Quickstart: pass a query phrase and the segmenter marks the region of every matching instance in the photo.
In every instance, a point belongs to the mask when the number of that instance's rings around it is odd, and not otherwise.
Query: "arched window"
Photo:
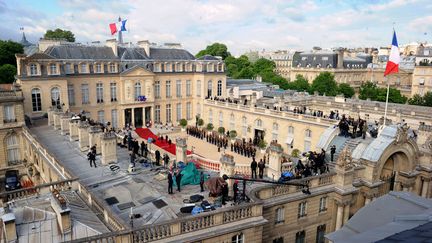
[[[273,123],[272,139],[272,140],[277,141],[278,139],[278,133],[279,125],[277,123]]]
[[[223,127],[223,114],[220,110],[219,115],[219,127]]]
[[[262,127],[262,120],[261,119],[257,119],[256,122],[256,126],[258,127]]]
[[[35,88],[31,90],[32,98],[32,107],[34,112],[40,111],[42,110],[41,97],[41,93],[39,88]]]
[[[289,126],[288,129],[288,133],[290,134],[294,134],[294,127],[293,126]]]
[[[60,91],[58,87],[55,87],[51,89],[51,98],[52,106],[59,107],[61,107],[60,102]]]
[[[7,161],[9,166],[12,165],[19,163],[20,161],[19,145],[17,136],[15,134],[9,135],[11,136],[6,137],[6,142],[5,140],[6,145],[7,157]]]
[[[217,96],[221,96],[222,94],[222,82],[220,79],[217,84]]]
[[[248,127],[247,123],[247,119],[244,115],[242,118],[242,136],[245,136],[243,137],[247,136],[247,129]]]
[[[230,116],[230,130],[235,130],[235,116],[236,115],[232,114]]]
[[[212,81],[210,81],[212,80],[208,81],[208,87],[207,85],[208,88],[207,97],[212,97]]]
[[[135,97],[136,102],[139,98],[140,95],[141,97],[141,85],[138,81],[137,83],[135,83],[134,89]]]

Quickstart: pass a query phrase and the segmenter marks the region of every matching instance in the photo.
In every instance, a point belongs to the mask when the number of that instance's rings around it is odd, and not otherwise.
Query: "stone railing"
[[[219,161],[212,160],[199,156],[195,154],[191,154],[193,155],[188,155],[188,159],[193,162],[200,166],[202,168],[213,171],[219,171],[221,166]]]
[[[42,184],[27,188],[23,188],[18,190],[11,191],[0,193],[0,197],[2,201],[1,201],[3,205],[8,202],[14,200],[16,200],[26,198],[31,196],[35,196],[43,194],[50,193],[50,191],[54,189],[58,191],[61,191],[73,189],[78,179],[79,178],[74,178],[70,179],[62,180],[54,182]]]
[[[255,195],[261,200],[268,199],[274,197],[286,195],[300,192],[303,188],[302,186],[286,185],[274,185],[272,186],[267,186],[260,188],[255,191]],[[332,184],[334,179],[333,179],[336,174],[335,172],[331,172],[325,174],[299,179],[289,181],[308,185],[310,190],[320,187]]]
[[[222,225],[243,220],[249,218],[262,216],[262,205],[257,203],[251,203],[244,205],[225,208],[210,212],[206,212],[195,216],[190,216],[183,218],[171,220],[156,224],[142,226],[129,230],[107,233],[86,238],[79,239],[71,242],[120,242],[124,243],[141,242],[150,242],[160,240],[169,241],[171,237],[176,237],[176,241],[182,242],[181,235],[207,229],[208,228]]]

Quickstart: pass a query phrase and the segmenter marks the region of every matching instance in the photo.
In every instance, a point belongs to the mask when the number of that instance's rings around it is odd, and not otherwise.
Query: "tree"
[[[63,30],[58,28],[53,31],[54,30],[47,30],[44,36],[44,38],[56,38],[65,39],[69,42],[75,42],[75,38],[74,34],[70,31],[67,30]]]
[[[339,83],[338,92],[339,94],[343,94],[345,98],[350,98],[354,96],[355,92],[355,91],[350,85],[345,83],[341,83],[340,85]]]
[[[207,125],[207,129],[208,131],[212,131],[214,127],[212,123],[208,123]]]
[[[223,134],[225,133],[225,128],[223,127],[219,127],[218,129],[218,133]]]
[[[16,67],[16,61],[15,54],[20,54],[24,53],[24,51],[23,46],[19,43],[11,41],[6,41],[0,40],[0,66],[1,66],[5,64],[10,64]]]
[[[15,79],[14,75],[15,75],[17,71],[16,67],[10,64],[7,64],[0,66],[0,83],[13,83]]]
[[[273,71],[276,66],[275,62],[264,58],[259,58],[253,65],[253,69],[254,73],[259,74],[263,72],[269,71]]]
[[[226,45],[221,43],[213,43],[212,45],[208,45],[206,48],[206,49],[199,51],[196,55],[197,59],[198,58],[205,55],[220,56],[224,60],[229,56],[231,56],[231,54],[229,53]]]
[[[338,91],[338,87],[336,82],[334,79],[334,75],[329,72],[321,72],[314,80],[311,87],[311,91],[313,92],[317,91],[320,95],[334,96],[336,95]]]
[[[428,91],[423,97],[424,101],[424,105],[427,106],[432,107],[432,92],[430,91]]]
[[[376,84],[373,83],[369,81],[368,81],[360,86],[359,98],[363,100],[370,99],[375,101],[378,94],[378,90]]]
[[[387,89],[385,88],[380,88],[375,85],[377,84],[374,84],[368,81],[360,87],[360,93],[359,98],[364,100],[367,99],[384,102],[386,101]],[[394,88],[390,88],[389,91],[389,102],[394,103],[406,103],[407,99],[407,97],[403,96],[400,92],[400,90]]]
[[[308,82],[301,74],[297,74],[299,75],[296,75],[296,79],[293,81],[288,83],[288,89],[294,90],[302,92],[303,91],[309,91],[310,87],[309,83]]]
[[[187,120],[183,118],[183,119],[180,120],[180,126],[184,128],[185,127],[187,126]]]
[[[411,105],[416,105],[423,106],[425,102],[424,103],[424,98],[418,94],[415,94],[413,97],[408,100],[408,103]]]

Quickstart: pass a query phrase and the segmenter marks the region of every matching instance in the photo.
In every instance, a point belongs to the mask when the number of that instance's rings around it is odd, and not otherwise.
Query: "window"
[[[201,113],[201,106],[199,102],[198,102],[196,107],[197,113],[197,115],[200,115]]]
[[[117,88],[116,83],[110,83],[110,90],[111,102],[113,102],[117,101]]]
[[[166,107],[166,122],[171,122],[171,104],[167,104]]]
[[[323,212],[327,210],[326,206],[327,198],[328,197],[322,197],[320,198],[319,207],[319,212]]]
[[[293,126],[289,126],[288,129],[288,134],[294,134],[294,127]]]
[[[272,140],[276,140],[274,141],[278,140],[278,133],[279,125],[277,123],[273,123],[272,139]]]
[[[105,115],[103,109],[102,111],[98,111],[98,122],[102,123],[103,125],[105,122]]]
[[[50,64],[50,74],[53,75],[57,74],[57,65],[55,64]]]
[[[188,80],[186,82],[186,96],[189,97],[191,96],[191,82],[192,81]]]
[[[4,122],[6,123],[10,122],[14,122],[16,121],[15,112],[15,106],[13,105],[6,105],[3,107],[4,117]]]
[[[160,123],[160,105],[155,105],[155,121],[156,123]]]
[[[180,121],[182,118],[182,107],[181,103],[177,103],[176,106],[176,121]]]
[[[230,116],[230,128],[228,129],[232,130],[235,130],[235,116],[236,115],[232,114]]]
[[[211,109],[209,111],[209,123],[213,123],[213,113]]]
[[[36,64],[31,64],[30,67],[30,74],[31,76],[36,75],[38,75],[38,71],[37,66]]]
[[[242,136],[245,137],[247,136],[247,130],[248,126],[247,123],[247,119],[246,117],[242,117]]]
[[[306,129],[305,132],[305,137],[310,138],[311,138],[311,134],[312,136],[311,131],[310,129]]]
[[[208,81],[208,84],[207,89],[208,87],[207,92],[207,97],[212,97],[212,81]]]
[[[181,80],[177,80],[176,83],[176,95],[177,97],[181,97],[182,96],[181,93],[182,92],[181,89]]]
[[[275,224],[285,223],[284,222],[284,215],[285,217],[284,211],[284,207],[279,207],[281,208],[276,209],[275,216]]]
[[[278,237],[280,238],[273,239],[273,243],[284,243],[284,241],[283,237]]]
[[[115,73],[116,69],[116,64],[115,63],[111,63],[109,67],[110,67],[110,73]]]
[[[58,87],[55,87],[51,89],[51,100],[52,106],[59,107],[61,107],[60,102],[60,91]]]
[[[187,102],[186,105],[186,118],[187,120],[191,120],[192,116],[191,118],[191,108],[192,110],[191,106],[191,102]]]
[[[306,213],[307,207],[307,202],[302,202],[299,204],[298,211],[298,218],[301,218],[306,216],[308,214]]]
[[[96,85],[96,89],[97,103],[103,103],[103,84],[101,83],[97,83]]]
[[[155,89],[154,94],[155,92],[155,98],[159,98],[161,97],[160,94],[160,83],[159,81],[155,81]]]
[[[222,96],[222,82],[220,79],[217,84],[217,96]]]
[[[70,74],[74,72],[73,71],[72,67],[70,63],[66,63],[68,64],[65,64],[65,72],[66,74]]]
[[[111,125],[113,128],[117,128],[118,126],[118,114],[116,109],[112,109],[111,112],[111,118],[112,120]]]
[[[304,231],[297,232],[296,235],[295,243],[304,243],[305,241],[305,231],[303,230]]]
[[[324,61],[327,61],[328,59],[328,57],[322,57],[323,62]]]
[[[425,83],[425,79],[423,78],[422,77],[419,81],[419,85],[424,85]]]
[[[82,100],[82,104],[89,104],[89,93],[88,84],[82,84],[81,86]]]
[[[257,119],[256,122],[256,126],[258,127],[262,127],[262,120],[261,119]]]
[[[32,92],[32,107],[34,112],[41,111],[42,109],[41,100],[41,96],[40,89],[38,88],[33,88],[31,94]]]
[[[199,80],[197,80],[197,88],[196,93],[197,97],[201,97],[201,81]]]
[[[20,151],[19,147],[18,138],[14,133],[6,138],[6,145],[7,157],[7,161],[9,166],[14,165],[20,162]]]
[[[325,238],[324,236],[326,232],[326,226],[324,223],[323,225],[319,225],[317,228],[316,241],[316,243],[323,243],[325,242]]]
[[[241,234],[237,234],[233,236],[232,237],[232,243],[244,243],[244,237],[243,233],[239,233]]]
[[[138,101],[139,100],[139,96],[141,96],[141,83],[137,82],[136,84],[135,82],[134,91],[135,97],[135,101]]]
[[[87,73],[87,64],[86,63],[82,63],[81,66],[81,73]]]
[[[69,104],[70,106],[74,106],[75,104],[75,100],[74,87],[71,83],[69,86],[68,84],[68,96]]]
[[[171,98],[171,83],[170,81],[166,81],[166,98]]]
[[[95,66],[95,73],[102,73],[102,70],[100,62],[99,64],[98,62]]]
[[[219,127],[223,127],[223,113],[221,112],[219,112]]]
[[[305,140],[304,145],[304,152],[306,152],[310,151],[311,146],[311,142],[309,140]]]

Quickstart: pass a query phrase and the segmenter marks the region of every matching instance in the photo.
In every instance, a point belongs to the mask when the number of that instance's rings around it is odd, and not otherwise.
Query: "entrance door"
[[[130,125],[131,125],[132,121],[132,111],[129,107],[129,109],[125,109],[124,118],[125,116],[125,124],[124,124],[125,126]]]
[[[134,126],[137,127],[142,127],[143,125],[143,109],[141,108],[134,108]]]
[[[263,130],[255,129],[254,136],[254,141],[253,139],[254,145],[258,145],[259,141],[264,139],[264,132]]]

